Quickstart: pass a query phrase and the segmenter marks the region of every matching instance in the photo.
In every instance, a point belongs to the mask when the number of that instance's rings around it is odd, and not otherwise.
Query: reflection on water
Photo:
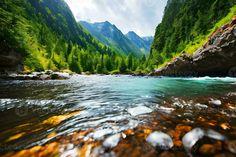
[[[208,106],[209,98],[217,98],[225,96],[229,93],[236,92],[236,79],[228,78],[154,78],[123,76],[74,76],[70,80],[56,81],[0,81],[0,146],[5,151],[27,148],[37,145],[41,145],[54,140],[59,136],[64,135],[69,135],[75,132],[85,131],[90,129],[94,130],[85,136],[97,140],[109,135],[114,135],[121,132],[141,126],[147,126],[165,131],[170,131],[170,128],[175,129],[176,125],[185,121],[200,126],[209,128],[208,123],[217,123],[222,121],[223,127],[227,128],[228,123],[223,125],[224,118],[236,116],[235,113],[223,111]],[[209,114],[206,112],[225,112],[225,117]],[[163,116],[169,115],[168,120],[163,120]],[[235,119],[231,119],[231,123],[235,122]],[[207,121],[203,126],[202,121]],[[157,122],[159,118],[162,123]],[[230,106],[235,109],[233,105]],[[165,126],[167,130],[163,129]]]

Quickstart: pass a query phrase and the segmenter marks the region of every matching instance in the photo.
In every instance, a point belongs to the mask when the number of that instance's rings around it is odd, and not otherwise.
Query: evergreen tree
[[[125,73],[127,70],[127,68],[124,58],[121,58],[119,67],[119,71],[122,73]]]

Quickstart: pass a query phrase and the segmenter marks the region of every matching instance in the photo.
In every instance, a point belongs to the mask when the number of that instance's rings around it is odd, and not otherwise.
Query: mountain
[[[113,48],[120,53],[129,54],[131,53],[132,54],[136,56],[140,56],[143,54],[124,34],[114,25],[107,21],[105,22],[93,23],[89,23],[84,21],[80,21],[80,24],[86,29],[95,37],[101,42],[106,45]]]
[[[236,0],[227,0],[223,1],[219,0],[211,0],[207,1],[201,0],[169,0],[166,7],[162,21],[156,28],[156,32],[150,53],[149,64],[155,64],[157,68],[155,75],[180,76],[228,76],[232,68],[236,66],[235,60],[236,60],[235,48],[236,49],[235,35],[236,13]]]
[[[119,69],[123,62],[126,61],[126,58],[117,53],[114,49],[108,47],[98,41],[79,24],[76,21],[68,5],[62,0],[57,0],[56,3],[51,0],[16,0],[12,1],[6,0],[2,0],[0,4],[0,24],[1,28],[0,35],[1,42],[0,43],[0,72],[9,71],[20,71],[24,70],[25,72],[38,71],[49,69],[57,71],[60,70],[70,70],[79,73],[88,71],[92,73],[96,72],[103,73]],[[116,34],[110,34],[118,37],[115,38],[121,39],[120,44],[124,46],[127,50],[127,52],[137,52],[134,48],[128,46],[129,42],[125,40],[120,31]],[[132,64],[132,69],[136,69],[139,63],[139,59],[131,58],[136,64],[134,67]],[[117,29],[114,26],[107,25],[113,29]]]
[[[153,39],[153,37],[144,37],[142,38],[135,33],[136,32],[131,31],[127,33],[126,36],[129,40],[133,42],[134,45],[140,49],[143,53],[147,55],[150,51],[150,49]]]
[[[230,21],[221,27],[215,32],[211,36],[208,40],[203,46],[203,47],[197,50],[193,55],[183,54],[167,64],[167,65],[155,71],[153,75],[162,76],[176,76],[187,77],[191,76],[198,77],[208,76],[215,77],[224,77],[228,76],[232,77],[236,77],[236,50],[236,15],[231,21]]]
[[[234,14],[235,16],[235,8],[236,0],[224,0],[226,1],[218,0],[207,0],[209,1],[201,0],[168,0],[168,2],[164,12],[164,15],[161,23],[157,26],[155,34],[154,41],[152,45],[149,59],[151,63],[157,66],[161,66],[171,60],[175,57],[183,53],[192,54],[205,43],[207,42],[209,36],[220,27],[231,19]]]

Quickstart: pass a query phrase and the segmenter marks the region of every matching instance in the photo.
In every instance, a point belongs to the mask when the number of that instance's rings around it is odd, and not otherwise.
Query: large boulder
[[[186,54],[183,54],[175,59],[164,67],[155,71],[152,75],[159,76],[227,76],[236,77],[236,18],[233,18],[231,22],[223,26],[211,36],[209,37],[209,41],[201,48],[196,51],[194,55],[190,56]]]

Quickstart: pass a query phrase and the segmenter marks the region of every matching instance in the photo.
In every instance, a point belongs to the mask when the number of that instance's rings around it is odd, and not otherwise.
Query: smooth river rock
[[[121,134],[117,134],[113,135],[109,137],[106,139],[105,140],[103,143],[103,146],[107,148],[111,148],[109,149],[116,147],[119,142],[121,138]]]
[[[218,107],[222,105],[222,102],[219,100],[213,100],[213,99],[209,101],[209,104],[214,106]]]
[[[174,145],[172,139],[168,134],[161,132],[156,131],[156,132],[151,133],[146,139],[146,141],[154,147],[157,147],[158,149],[165,150],[171,149],[173,146]]]
[[[131,116],[136,116],[145,114],[153,112],[151,111],[153,110],[145,106],[137,106],[139,107],[130,108],[127,110],[129,114],[133,115]]]

